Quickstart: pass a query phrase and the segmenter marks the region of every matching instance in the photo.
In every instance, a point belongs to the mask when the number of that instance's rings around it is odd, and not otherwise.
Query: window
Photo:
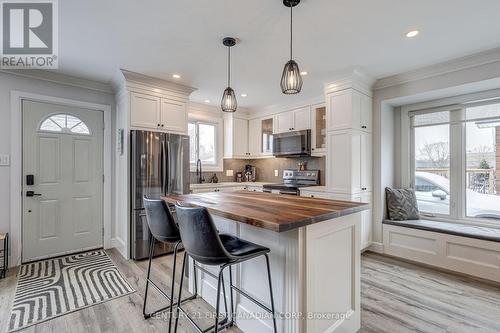
[[[411,180],[416,192],[419,208],[423,215],[450,217],[456,219],[500,219],[500,168],[496,167],[500,159],[500,103],[477,103],[466,105],[459,105],[448,110],[433,111],[429,110],[415,111],[409,112],[411,128],[410,160],[413,170]]]
[[[80,119],[74,116],[67,114],[57,114],[49,117],[44,120],[41,124],[39,130],[43,131],[54,132],[69,133],[73,134],[90,135],[89,127]]]
[[[217,141],[217,126],[216,124],[194,121],[196,122],[189,122],[188,127],[188,133],[190,137],[190,164],[196,164],[197,160],[200,159],[203,165],[209,165],[213,166],[217,165],[217,155],[218,153],[216,145]]]

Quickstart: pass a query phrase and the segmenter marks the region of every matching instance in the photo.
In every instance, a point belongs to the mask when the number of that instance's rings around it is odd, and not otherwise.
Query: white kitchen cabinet
[[[165,98],[161,98],[160,117],[160,124],[161,129],[170,132],[175,132],[183,134],[187,133],[188,116],[186,103],[167,99]]]
[[[311,106],[311,156],[326,156],[326,107],[324,103],[320,104]]]
[[[338,131],[328,132],[327,137],[327,143],[329,151],[327,155],[326,166],[327,173],[326,178],[328,189],[332,192],[338,193],[353,194],[371,191],[371,171],[372,164],[371,159],[371,133],[364,132],[356,130],[347,130],[345,131]]]
[[[178,133],[183,134],[187,133],[187,127],[188,117],[186,103],[157,96],[134,92],[130,92],[130,119],[131,127]]]
[[[274,133],[283,133],[293,131],[305,130],[311,128],[311,111],[309,106],[302,108],[277,114],[275,117]]]
[[[362,211],[361,216],[361,250],[365,249],[371,244],[372,240],[372,210],[370,205],[370,209]],[[328,194],[329,199],[334,200],[345,200],[349,201],[366,203],[371,204],[372,196],[372,192],[351,195],[332,193]]]
[[[311,129],[311,111],[310,107],[306,107],[304,108],[298,109],[293,111],[294,120],[293,129],[294,131]]]
[[[300,190],[300,196],[305,197],[313,198],[330,199],[330,194],[327,192],[322,191],[304,190]]]
[[[261,155],[262,147],[262,136],[261,134],[262,130],[262,126],[261,119],[251,119],[248,123],[248,151],[251,157],[257,157]]]
[[[250,156],[248,146],[248,120],[235,117],[233,114],[225,114],[224,117],[224,158],[249,158]]]
[[[160,106],[161,98],[156,96],[132,92],[130,95],[130,122],[132,127],[137,127],[154,129],[158,129],[160,126]]]
[[[356,90],[351,88],[327,94],[327,131],[338,130],[355,129],[367,132],[372,132],[372,98]]]

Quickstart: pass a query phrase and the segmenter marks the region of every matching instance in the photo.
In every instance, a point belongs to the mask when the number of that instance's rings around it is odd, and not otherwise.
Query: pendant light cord
[[[231,73],[230,62],[231,61],[230,58],[230,51],[231,47],[228,47],[228,87],[230,87],[230,77]]]
[[[291,11],[290,18],[290,60],[294,59],[293,58],[292,52],[293,50],[293,4],[291,4],[290,7]]]

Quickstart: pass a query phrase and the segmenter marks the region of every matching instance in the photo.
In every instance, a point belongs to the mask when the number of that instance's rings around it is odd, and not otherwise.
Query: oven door
[[[273,155],[278,157],[293,156],[310,156],[311,152],[311,130],[304,130],[302,131],[297,131],[279,134],[275,134],[273,138]]]

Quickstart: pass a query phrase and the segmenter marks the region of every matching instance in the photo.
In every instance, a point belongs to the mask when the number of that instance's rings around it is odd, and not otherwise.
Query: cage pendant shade
[[[281,81],[281,89],[284,94],[295,94],[301,91],[303,81],[300,72],[298,65],[294,60],[289,60],[286,64],[283,70]]]
[[[285,64],[282,75],[281,82],[281,89],[284,94],[295,94],[300,93],[303,84],[302,78],[298,64],[293,60],[293,7],[297,6],[300,2],[300,0],[283,0],[284,5],[290,8],[290,60]]]
[[[237,109],[237,102],[234,90],[230,87],[227,87],[224,91],[222,99],[221,104],[222,111],[227,112],[235,112]]]
[[[235,94],[234,90],[230,87],[231,67],[231,59],[230,55],[231,55],[230,49],[236,44],[236,39],[232,37],[227,37],[223,39],[223,45],[228,48],[228,78],[227,87],[224,91],[223,96],[221,102],[221,108],[223,112],[235,112],[237,109],[237,103]]]

